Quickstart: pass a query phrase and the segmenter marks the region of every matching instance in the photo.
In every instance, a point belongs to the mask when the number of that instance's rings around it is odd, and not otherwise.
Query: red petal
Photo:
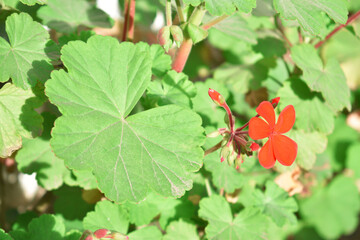
[[[267,101],[263,101],[256,109],[256,112],[267,121],[271,129],[274,127],[275,123],[275,112],[273,107],[271,103]]]
[[[289,166],[293,164],[297,155],[297,143],[288,137],[283,135],[277,134],[276,134],[271,137],[273,146],[273,150],[275,155],[275,157],[281,164],[285,166]]]
[[[209,88],[208,93],[210,97],[217,105],[222,106],[225,102],[225,100],[220,93],[219,93],[213,89]]]
[[[249,123],[249,136],[253,139],[255,140],[262,139],[269,136],[271,132],[269,125],[263,120],[259,118],[255,117],[252,117]]]
[[[274,165],[276,161],[275,158],[273,151],[273,149],[271,139],[269,139],[261,149],[259,153],[259,161],[261,165],[265,168],[272,168]]]
[[[285,133],[289,131],[293,126],[295,121],[295,111],[293,106],[291,105],[289,105],[285,107],[280,114],[277,122],[275,126],[275,132],[280,133]]]

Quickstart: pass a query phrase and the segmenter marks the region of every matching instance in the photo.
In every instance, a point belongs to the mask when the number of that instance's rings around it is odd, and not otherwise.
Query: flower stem
[[[177,8],[178,15],[180,23],[181,24],[185,22],[185,18],[183,12],[181,0],[175,0]]]
[[[186,37],[177,52],[174,60],[172,65],[172,69],[178,72],[182,72],[184,68],[192,48],[193,42],[190,38]],[[202,4],[195,8],[192,14],[189,19],[189,23],[191,23],[197,26],[199,26],[201,23],[206,11],[204,5]]]
[[[134,26],[135,10],[135,6],[136,0],[125,0],[124,9],[124,25],[123,30],[122,41],[133,41],[134,37]]]
[[[222,15],[222,16],[215,18],[207,23],[203,25],[202,26],[203,29],[206,30],[210,28],[220,22],[229,17],[229,15]]]
[[[217,150],[221,147],[222,143],[222,141],[221,141],[212,147],[208,149],[204,152],[204,156],[206,156],[211,153]]]
[[[205,184],[208,196],[210,197],[212,194],[211,186],[210,185],[209,178],[207,178],[209,177],[205,178]]]
[[[165,6],[166,12],[166,24],[167,26],[171,26],[172,24],[172,17],[171,4],[171,0],[166,0]]]
[[[326,36],[324,40],[318,42],[315,46],[315,48],[319,48],[321,46],[329,39],[340,30],[348,25],[354,21],[359,17],[360,17],[360,10],[354,14],[350,17],[349,17],[347,22],[344,24],[342,24],[337,27]]]

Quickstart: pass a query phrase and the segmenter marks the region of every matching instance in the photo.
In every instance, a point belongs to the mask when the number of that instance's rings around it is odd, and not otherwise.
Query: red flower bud
[[[259,149],[259,145],[257,143],[253,142],[250,146],[251,151],[257,151]]]
[[[99,229],[95,231],[94,234],[96,237],[96,238],[100,238],[99,239],[104,237],[111,231],[109,231],[106,229]]]
[[[271,100],[271,105],[272,103],[273,107],[276,107],[278,104],[280,100],[280,97],[277,97]]]
[[[208,93],[210,97],[214,102],[215,103],[220,106],[224,107],[225,101],[225,100],[221,94],[220,94],[216,91],[210,88],[209,89]]]
[[[172,45],[172,41],[170,37],[170,27],[168,26],[162,27],[159,31],[157,36],[159,44],[164,48],[166,52],[169,50]]]
[[[92,235],[88,235],[85,239],[86,240],[93,240],[93,239]]]

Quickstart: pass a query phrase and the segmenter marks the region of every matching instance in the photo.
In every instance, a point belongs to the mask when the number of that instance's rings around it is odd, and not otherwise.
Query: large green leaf
[[[350,98],[350,91],[347,85],[345,76],[338,62],[334,59],[330,59],[325,66],[322,62],[314,47],[308,44],[293,46],[291,52],[292,59],[303,71],[303,79],[312,90],[315,91],[321,92],[327,103],[334,112],[342,110],[345,106],[349,110],[351,109]]]
[[[336,239],[342,235],[351,233],[356,227],[358,223],[358,215],[360,208],[360,202],[357,188],[352,179],[342,176],[338,176],[325,188],[320,188],[309,198],[305,199],[300,206],[301,214],[308,223],[314,225],[320,235],[327,239]]]
[[[129,239],[134,240],[158,240],[162,238],[162,234],[160,230],[155,226],[146,226],[148,227],[144,227],[137,230],[128,234]]]
[[[62,48],[62,59],[69,72],[61,70],[53,73],[52,78],[46,85],[46,92],[51,102],[58,106],[63,115],[56,122],[51,143],[53,149],[56,155],[63,159],[70,168],[79,169],[92,169],[98,180],[100,189],[111,199],[117,201],[123,201],[127,199],[133,201],[140,201],[146,196],[149,189],[153,189],[162,195],[178,197],[183,195],[185,191],[191,189],[192,183],[189,174],[201,168],[203,152],[200,146],[204,140],[200,117],[190,110],[173,105],[169,105],[149,110],[127,117],[151,81],[151,60],[148,47],[144,44],[140,45],[135,45],[128,43],[119,44],[115,38],[96,36],[89,39],[88,43],[78,42],[72,42]]]
[[[52,215],[48,215],[46,214],[44,215],[43,215],[38,218],[34,219],[29,223],[28,228],[29,240],[47,240],[51,239],[54,240],[62,240],[65,233],[65,227],[63,221],[58,217]]]
[[[87,27],[99,27],[110,28],[111,26],[110,19],[108,15],[100,9],[96,8],[94,4],[89,1],[83,0],[48,0],[48,4],[40,8],[38,12],[38,16],[42,19],[44,24],[51,28],[55,29],[56,31],[66,33],[70,33],[75,32],[78,26],[83,25]]]
[[[284,226],[284,224],[288,222],[292,224],[296,224],[297,220],[295,214],[294,214],[298,209],[297,203],[293,198],[289,197],[288,193],[282,189],[277,185],[271,181],[266,182],[266,189],[264,193],[261,190],[257,189],[251,193],[243,203],[247,207],[254,207],[260,209],[260,211],[271,218],[279,227]]]
[[[11,155],[16,150],[22,146],[22,137],[30,138],[40,134],[42,127],[42,117],[33,108],[39,107],[41,103],[31,90],[24,90],[16,87],[9,83],[3,86],[0,90],[0,157],[6,157]]]
[[[83,221],[84,229],[88,229],[92,231],[95,231],[99,229],[107,229],[125,234],[127,233],[129,224],[128,214],[124,207],[121,205],[116,204],[109,201],[99,201],[95,207],[95,211],[89,212],[86,216]]]
[[[166,234],[163,239],[164,240],[173,240],[182,239],[195,240],[199,240],[198,234],[196,230],[196,226],[193,224],[188,223],[180,219],[179,221],[175,221],[170,224],[167,228],[166,230]]]
[[[234,218],[233,218],[230,207],[226,200],[222,197],[217,195],[213,195],[209,198],[205,198],[200,201],[200,205],[199,216],[209,222],[209,223],[205,230],[208,239],[216,239],[223,240],[221,239],[234,240],[250,239],[257,240],[266,239],[267,219],[264,215],[261,214],[259,210],[252,208],[245,208]]]
[[[354,175],[356,179],[360,179],[360,163],[359,159],[360,153],[360,143],[356,143],[356,144],[351,145],[347,151],[347,155],[346,166],[353,171],[354,171]]]
[[[256,7],[256,0],[204,0],[206,9],[213,15],[218,16],[223,15],[225,14],[230,15],[236,11],[237,10],[248,13],[252,11],[252,9]]]
[[[306,170],[312,169],[315,163],[316,159],[316,154],[321,153],[324,151],[327,145],[327,140],[326,135],[315,131],[307,133],[302,130],[291,130],[288,136],[294,140],[298,145],[298,151],[296,159],[297,164]]]
[[[323,34],[326,29],[326,23],[322,14],[324,12],[336,22],[344,24],[346,23],[348,14],[347,5],[346,1],[342,0],[300,0],[274,0],[274,5],[275,9],[279,12],[281,17],[288,20],[297,20],[300,25],[304,28],[304,30],[314,35],[319,35]]]
[[[242,186],[244,182],[244,178],[243,177],[234,167],[235,166],[230,166],[225,162],[221,162],[220,159],[219,155],[219,151],[216,152],[209,155],[204,159],[204,163],[206,170],[210,171],[212,174],[212,181],[217,188],[222,188],[228,193],[233,193],[234,191]]]
[[[278,95],[281,99],[280,104],[280,109],[283,109],[285,106],[290,104],[294,106],[296,113],[296,118],[295,125],[299,128],[305,130],[306,132],[319,131],[328,134],[332,132],[334,128],[334,118],[333,113],[328,106],[324,104],[320,95],[316,93],[311,92],[307,86],[302,80],[298,79],[291,79],[290,82],[285,82],[283,87],[278,91]]]
[[[6,233],[5,232],[3,229],[0,229],[0,239],[5,240],[13,240],[13,238],[11,237]]]
[[[32,20],[32,19],[27,13],[14,13],[6,19],[6,30],[10,43],[0,37],[0,82],[8,81],[10,77],[15,85],[24,89],[29,89],[30,87],[35,85],[38,80],[43,81],[47,80],[50,76],[50,73],[53,69],[52,65],[48,62],[50,61],[46,53],[46,44],[49,39],[49,34],[40,24]]]

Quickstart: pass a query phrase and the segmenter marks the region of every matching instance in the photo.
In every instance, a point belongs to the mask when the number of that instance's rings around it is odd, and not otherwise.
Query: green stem
[[[177,10],[180,23],[181,24],[185,22],[186,20],[183,13],[182,4],[181,0],[175,0],[176,2]]]
[[[229,17],[229,15],[223,15],[221,16],[216,18],[203,25],[202,26],[203,29],[206,30],[217,24],[225,19]]]
[[[209,177],[205,178],[205,184],[208,196],[210,197],[212,194],[211,186],[210,185],[209,178],[207,178]]]
[[[172,24],[172,15],[171,4],[171,0],[166,0],[165,7],[166,13],[165,11],[166,15],[166,24],[167,26],[171,26]]]

